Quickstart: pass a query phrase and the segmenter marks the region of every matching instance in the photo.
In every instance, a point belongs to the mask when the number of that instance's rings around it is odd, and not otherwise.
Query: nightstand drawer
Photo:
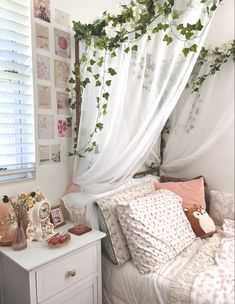
[[[40,302],[70,286],[89,276],[93,273],[98,271],[98,244],[96,243],[91,246],[85,248],[73,254],[64,257],[52,263],[47,265],[43,268],[37,271],[36,275],[37,285],[37,294],[38,302]]]

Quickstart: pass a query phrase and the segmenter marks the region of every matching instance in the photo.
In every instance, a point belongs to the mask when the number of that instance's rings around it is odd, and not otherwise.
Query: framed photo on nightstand
[[[57,228],[65,224],[66,224],[65,216],[61,205],[57,205],[59,206],[52,207],[51,210],[51,220],[54,225],[55,228]]]

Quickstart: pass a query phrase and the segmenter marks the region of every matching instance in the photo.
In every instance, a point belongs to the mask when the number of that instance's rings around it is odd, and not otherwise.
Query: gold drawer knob
[[[68,277],[74,277],[76,274],[76,270],[69,270],[67,274],[68,274]]]

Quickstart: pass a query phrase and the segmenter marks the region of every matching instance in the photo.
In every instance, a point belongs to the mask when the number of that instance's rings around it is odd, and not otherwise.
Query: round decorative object
[[[12,243],[13,238],[16,227],[17,226],[15,222],[13,223],[11,223],[9,216],[11,215],[13,218],[15,215],[12,205],[9,203],[0,203],[0,245],[3,246],[10,246]]]
[[[65,37],[61,36],[58,38],[58,44],[60,47],[60,48],[64,50],[68,48],[68,42]]]
[[[35,204],[33,208],[30,209],[28,213],[28,217],[29,221],[27,230],[26,231],[27,237],[29,241],[35,240],[42,241],[43,237],[50,234],[54,233],[54,226],[50,221],[50,203],[45,199],[43,199]]]
[[[40,207],[39,212],[39,216],[41,220],[44,220],[49,217],[50,213],[50,206],[48,202],[46,200],[45,203],[44,201]]]

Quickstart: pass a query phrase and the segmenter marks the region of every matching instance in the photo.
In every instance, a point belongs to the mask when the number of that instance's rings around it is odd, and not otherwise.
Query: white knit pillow
[[[221,226],[223,225],[224,219],[230,219],[234,221],[235,217],[234,194],[230,193],[220,192],[222,191],[216,191],[212,190],[210,193],[210,205],[209,212],[216,225]]]
[[[196,236],[192,230],[191,226],[181,206],[182,199],[171,191],[163,189],[150,194],[125,203],[120,203],[117,208],[118,216],[123,232],[126,237],[129,249],[134,263],[139,270],[141,274],[148,274],[155,271],[157,268],[166,263],[173,258],[185,248],[192,243]]]

